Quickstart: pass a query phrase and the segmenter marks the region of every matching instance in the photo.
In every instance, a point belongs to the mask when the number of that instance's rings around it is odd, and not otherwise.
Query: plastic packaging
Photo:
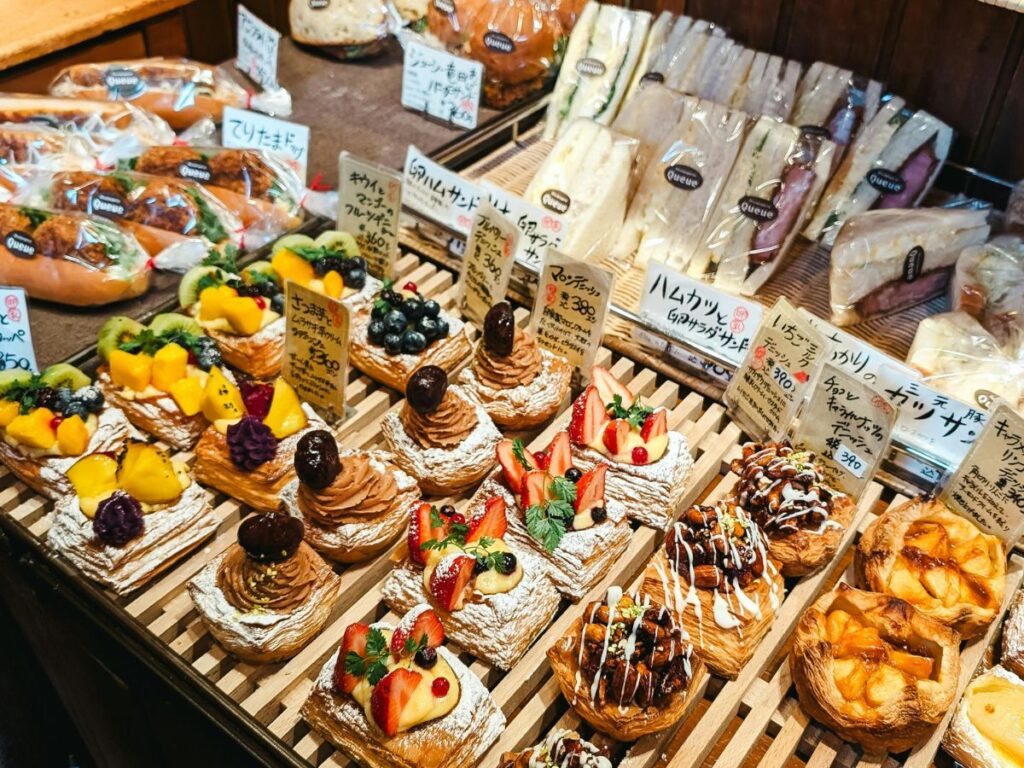
[[[1024,233],[1024,180],[1020,180],[1014,187],[1010,195],[1006,209],[1005,216],[1005,224],[1007,231],[1019,233]]]
[[[483,4],[484,0],[429,0],[427,11],[427,31],[449,50],[461,52],[469,37],[468,24],[476,12],[477,8]]]
[[[637,139],[639,143],[630,192],[630,200],[650,160],[663,143],[667,135],[675,129],[683,117],[684,106],[690,98],[660,84],[649,83],[626,103],[610,127],[617,132]]]
[[[424,31],[427,26],[427,17],[429,0],[393,0],[393,4],[401,20],[411,31],[419,33]]]
[[[851,325],[873,316],[886,314],[921,303],[946,291],[952,266],[963,248],[984,243],[988,236],[987,211],[968,208],[929,208],[917,210],[870,211],[849,218],[843,225],[832,249],[829,280],[832,323],[841,326]]]
[[[384,50],[389,35],[395,25],[387,3],[382,0],[291,0],[289,7],[290,26],[292,39],[303,44],[316,46],[335,57],[344,60],[363,58],[378,54]]]
[[[953,309],[962,311],[972,316],[1002,344],[1017,343],[1024,335],[1024,240],[1015,236],[1001,236],[983,245],[964,249],[958,257],[950,287],[950,304]]]
[[[714,45],[711,38],[724,38],[724,31],[705,21],[680,17],[675,22],[672,32],[660,51],[652,56],[649,68],[649,76],[661,76],[666,85],[676,88],[691,78],[699,63],[704,49],[709,45]]]
[[[12,123],[0,124],[0,202],[5,202],[25,184],[27,175],[38,169],[61,170],[83,170],[95,167],[95,160],[89,151],[89,145],[81,138],[48,126]]]
[[[554,13],[563,36],[568,36],[574,28],[586,5],[590,2],[597,2],[597,0],[539,0],[537,4],[549,12]]]
[[[717,209],[711,219],[702,245],[690,261],[687,271],[692,276],[712,281],[716,287],[735,293],[754,294],[780,265],[789,247],[816,201],[827,179],[835,146],[826,139],[809,135],[769,117],[760,117],[749,132],[738,154],[721,194]]]
[[[30,297],[78,306],[102,305],[139,296],[148,289],[150,278],[147,255],[134,237],[110,222],[75,212],[57,212],[0,203],[0,283],[23,287]]]

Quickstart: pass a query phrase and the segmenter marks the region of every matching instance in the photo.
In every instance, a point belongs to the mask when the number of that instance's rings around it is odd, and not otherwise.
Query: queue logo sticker
[[[330,4],[330,0],[308,0],[308,5],[311,10],[322,10],[327,8]]]
[[[831,132],[829,129],[822,126],[814,125],[800,125],[800,131],[805,135],[822,139],[831,140],[832,136]]]
[[[868,172],[866,179],[871,186],[882,194],[889,195],[894,195],[902,193],[906,187],[906,183],[902,177],[897,173],[888,169],[880,168],[876,168]]]
[[[664,83],[665,77],[663,73],[654,71],[649,71],[642,76],[640,80],[641,83],[655,83],[659,84]]]
[[[752,196],[743,196],[739,202],[739,212],[748,218],[760,223],[765,223],[773,221],[778,216],[778,211],[775,205],[771,201]]]
[[[560,190],[554,189],[549,189],[542,193],[541,198],[541,204],[546,208],[558,214],[564,214],[569,210],[571,203],[571,198],[565,193]]]
[[[515,49],[514,41],[507,35],[498,31],[488,31],[483,38],[483,42],[488,49],[504,54],[512,53]]]
[[[126,205],[124,200],[117,195],[105,192],[98,192],[90,201],[89,212],[99,215],[109,215],[119,217],[123,217],[126,212]]]
[[[209,182],[212,177],[212,173],[208,164],[200,160],[187,160],[178,165],[178,175],[182,178],[202,182]]]
[[[920,246],[914,246],[905,256],[902,272],[903,281],[908,283],[916,281],[921,273],[925,254],[924,249]]]
[[[15,230],[8,233],[4,239],[4,245],[13,255],[20,258],[31,259],[35,257],[37,252],[36,244],[31,236],[22,231]]]
[[[107,70],[104,75],[104,83],[110,95],[116,98],[131,98],[139,95],[144,89],[141,79],[137,73],[130,69],[123,67],[114,67]]]
[[[675,164],[667,167],[664,174],[667,181],[674,186],[678,188],[690,191],[695,190],[701,187],[704,181],[700,172],[689,166]]]
[[[606,71],[605,64],[596,58],[586,57],[579,60],[576,65],[576,69],[579,74],[588,77],[599,77],[604,75]]]

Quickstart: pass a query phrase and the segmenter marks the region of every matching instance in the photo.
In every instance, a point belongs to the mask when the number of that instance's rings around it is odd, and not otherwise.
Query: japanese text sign
[[[33,344],[27,303],[24,288],[0,287],[0,345],[0,371],[18,369],[34,372],[38,371]]]
[[[881,365],[896,364],[896,360],[869,344],[835,327],[801,307],[797,312],[814,327],[823,333],[831,344],[831,353],[829,362],[864,381],[869,384],[876,384],[878,380],[878,371]]]
[[[473,129],[477,126],[483,71],[483,65],[479,62],[463,58],[414,40],[409,39],[405,45],[401,98],[401,103],[404,108],[420,111],[458,127]]]
[[[468,236],[472,225],[473,214],[482,194],[475,185],[427,157],[415,147],[410,145],[407,152],[403,178],[403,204],[416,213],[464,236]]]
[[[492,205],[504,216],[513,222],[521,234],[514,255],[515,259],[538,271],[544,254],[549,247],[558,249],[566,238],[569,224],[561,216],[529,203],[522,199],[487,181],[483,181],[480,186]]]
[[[224,108],[222,126],[223,146],[233,148],[256,148],[270,151],[283,156],[305,182],[307,174],[308,151],[310,140],[310,130],[307,126],[275,118],[256,112],[228,106]]]
[[[392,277],[399,250],[399,226],[402,198],[402,177],[396,172],[361,160],[344,150],[339,156],[339,203],[337,221],[339,229],[351,233],[359,245],[360,253],[366,260],[369,273],[381,279]]]
[[[459,284],[459,302],[464,314],[482,328],[484,318],[491,306],[505,297],[513,266],[515,250],[520,234],[516,226],[503,216],[486,199],[481,201],[475,212],[474,221],[465,252]]]
[[[264,22],[257,16],[243,6],[238,4],[238,15],[237,34],[238,46],[235,66],[264,88],[277,88],[278,48],[281,35],[278,31]]]
[[[287,281],[286,286],[286,333],[283,375],[303,400],[329,414],[328,419],[332,421],[345,415],[345,389],[349,327],[349,315],[347,307],[340,301]]]

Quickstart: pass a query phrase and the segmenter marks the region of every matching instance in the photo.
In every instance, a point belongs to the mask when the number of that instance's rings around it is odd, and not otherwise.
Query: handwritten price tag
[[[230,107],[224,108],[222,126],[223,146],[233,148],[255,148],[267,150],[283,156],[305,182],[307,172],[308,151],[310,140],[310,130],[308,126],[271,117],[257,112]]]
[[[392,277],[399,250],[399,223],[402,200],[402,177],[396,172],[362,160],[343,150],[339,157],[339,203],[337,221],[340,229],[352,233],[356,239],[362,256],[367,260],[368,272],[379,278]]]
[[[404,205],[417,214],[442,226],[468,237],[473,221],[473,214],[480,200],[481,192],[475,185],[427,157],[411,144],[408,148],[404,169],[403,184]]]
[[[302,399],[326,413],[327,421],[333,421],[345,415],[345,384],[347,376],[347,358],[349,327],[349,309],[341,302],[289,281],[286,284],[286,333],[283,375]]]
[[[402,107],[419,111],[458,127],[473,129],[477,126],[483,71],[483,65],[479,62],[463,58],[429,46],[409,38],[405,46],[401,99]]]
[[[488,181],[482,181],[481,188],[493,206],[515,224],[521,234],[515,252],[515,260],[539,271],[543,255],[549,247],[558,249],[567,236],[569,226],[563,217],[527,202]]]
[[[0,286],[0,361],[0,371],[18,369],[34,372],[38,372],[31,332],[29,316],[25,292],[22,288]]]
[[[520,234],[516,226],[503,216],[486,200],[482,200],[476,210],[474,223],[467,245],[459,285],[460,304],[464,314],[481,327],[485,316],[492,305],[505,297],[514,263],[514,254]]]
[[[264,88],[277,88],[277,73],[280,33],[243,6],[238,4],[238,19],[237,32],[238,48],[235,66]]]
[[[544,260],[531,321],[531,329],[541,346],[565,358],[585,377],[589,377],[589,372],[603,337],[604,322],[610,303],[614,278],[613,274],[592,264],[575,260],[553,249],[549,249]]]

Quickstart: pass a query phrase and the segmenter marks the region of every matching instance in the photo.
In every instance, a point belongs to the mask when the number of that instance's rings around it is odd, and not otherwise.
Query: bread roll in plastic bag
[[[383,51],[390,33],[397,26],[387,3],[380,0],[290,0],[289,11],[291,36],[296,42],[317,47],[337,58],[345,60],[363,58],[375,55]]]
[[[446,48],[457,53],[462,53],[469,36],[469,22],[474,16],[478,8],[484,4],[485,0],[429,0],[427,8],[427,31]]]
[[[983,245],[964,249],[958,257],[950,289],[950,304],[953,309],[965,312],[973,317],[1002,344],[1012,343],[1024,333],[1024,240],[1015,236],[1001,236]]]

